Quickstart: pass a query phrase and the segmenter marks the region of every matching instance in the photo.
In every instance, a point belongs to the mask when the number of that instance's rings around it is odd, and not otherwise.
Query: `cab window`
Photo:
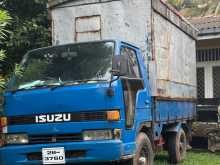
[[[137,59],[136,52],[133,50],[129,48],[125,47],[124,46],[121,50],[121,55],[129,57],[128,58],[129,71],[128,76],[130,78],[140,78],[140,73]]]

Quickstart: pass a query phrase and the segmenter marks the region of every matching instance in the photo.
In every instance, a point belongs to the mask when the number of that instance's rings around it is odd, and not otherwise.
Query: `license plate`
[[[66,163],[65,156],[65,152],[64,147],[60,147],[58,148],[43,148],[42,151],[43,164],[64,164]]]

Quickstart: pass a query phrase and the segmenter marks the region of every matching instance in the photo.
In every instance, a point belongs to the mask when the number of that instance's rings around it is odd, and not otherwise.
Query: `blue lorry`
[[[191,136],[191,126],[195,116],[195,82],[189,79],[195,77],[195,40],[192,33],[184,30],[180,25],[176,25],[170,20],[157,11],[157,5],[150,10],[155,13],[155,36],[164,36],[156,35],[157,29],[161,27],[161,19],[173,29],[178,31],[182,36],[181,41],[168,43],[176,49],[175,45],[182,45],[172,59],[177,59],[177,65],[183,66],[180,70],[169,65],[174,75],[181,74],[180,79],[188,77],[189,83],[174,81],[171,76],[167,83],[162,83],[163,79],[159,77],[160,73],[151,70],[150,62],[158,61],[157,69],[163,72],[166,68],[159,59],[161,50],[159,45],[153,48],[157,52],[154,57],[149,55],[146,58],[144,49],[136,41],[137,45],[118,40],[102,40],[81,42],[83,32],[77,32],[76,42],[72,43],[62,44],[62,39],[58,39],[60,44],[49,47],[32,50],[25,55],[21,63],[21,74],[13,76],[8,84],[4,94],[1,98],[2,113],[1,122],[0,165],[61,164],[98,163],[108,162],[136,165],[153,165],[154,156],[159,146],[168,151],[170,162],[177,163],[184,160]],[[113,5],[124,2],[106,2],[84,5],[78,4],[85,8],[91,5],[95,10],[97,5],[101,5],[102,9],[106,5]],[[88,25],[93,23],[98,19],[87,16]],[[158,1],[168,11],[175,13],[162,2]],[[173,31],[170,36],[178,37]],[[152,45],[157,45],[160,37]],[[182,18],[176,15],[179,20],[185,22]],[[136,43],[132,39],[128,42]],[[95,34],[88,32],[89,36]],[[159,44],[163,45],[163,39]],[[73,10],[77,7],[72,5]],[[80,27],[83,23],[78,22]],[[51,6],[51,10],[56,9]],[[158,16],[158,26],[156,20]],[[58,8],[64,10],[66,8]]]

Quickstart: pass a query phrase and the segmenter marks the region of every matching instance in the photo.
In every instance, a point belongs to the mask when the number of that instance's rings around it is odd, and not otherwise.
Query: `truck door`
[[[139,63],[138,52],[136,49],[125,45],[123,45],[120,50],[120,54],[124,56],[127,56],[128,60],[128,71],[127,76],[121,78],[124,92],[124,98],[126,110],[125,112],[126,122],[126,128],[129,129],[133,128],[135,122],[135,118],[137,120],[140,120],[134,117],[137,116],[136,111],[138,109],[142,109],[146,108],[146,104],[144,102],[146,101],[147,97],[147,93],[144,91],[145,87],[143,77]]]
[[[122,47],[121,50],[121,55],[129,57],[128,58],[129,68],[129,72],[127,76],[127,78],[122,78],[123,85],[124,89],[124,98],[126,109],[126,113],[125,111],[126,117],[126,127],[128,128],[132,128],[134,123],[135,109],[136,97],[137,89],[134,89],[131,87],[135,85],[130,81],[137,81],[134,79],[140,79],[140,73],[136,56],[136,54],[135,50],[132,49],[127,47]],[[131,80],[132,79],[134,80]]]

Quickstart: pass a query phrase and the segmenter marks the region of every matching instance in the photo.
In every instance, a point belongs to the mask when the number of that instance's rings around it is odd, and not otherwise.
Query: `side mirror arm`
[[[112,83],[116,81],[121,77],[119,76],[117,76],[114,80],[112,75],[111,78],[109,85],[109,88],[112,88]]]

